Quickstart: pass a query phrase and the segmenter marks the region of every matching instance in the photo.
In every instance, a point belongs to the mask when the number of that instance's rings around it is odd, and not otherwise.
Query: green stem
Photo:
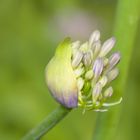
[[[122,54],[122,58],[119,66],[120,70],[120,75],[118,79],[115,83],[114,89],[115,94],[114,99],[121,97],[125,91],[125,87],[127,80],[129,66],[132,55],[133,48],[135,47],[134,45],[136,32],[137,32],[138,23],[140,16],[139,18],[140,9],[139,11],[140,4],[140,0],[119,0],[118,3],[116,19],[114,30],[115,37],[117,38],[117,45],[118,49],[121,53]],[[111,140],[115,138],[116,138],[117,129],[121,112],[121,105],[117,105],[119,106],[114,107],[111,109],[106,113],[101,113],[97,116],[97,120],[94,133],[93,139],[96,140]]]
[[[52,128],[67,115],[71,110],[71,109],[66,108],[62,106],[60,106],[52,112],[48,117],[37,126],[30,131],[22,140],[37,140],[43,136],[45,134]]]

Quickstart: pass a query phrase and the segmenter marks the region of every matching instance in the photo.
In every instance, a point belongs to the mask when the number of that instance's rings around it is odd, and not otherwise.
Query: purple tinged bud
[[[121,57],[119,52],[115,52],[117,53],[112,54],[110,58],[109,59],[109,71],[115,66],[119,63],[120,60],[120,56]]]
[[[101,74],[103,70],[103,66],[104,66],[102,58],[99,58],[95,60],[93,67],[94,78],[97,79],[98,79]]]
[[[46,68],[46,81],[49,89],[52,95],[59,103],[68,108],[74,108],[80,106],[85,108],[83,109],[93,109],[101,111],[99,108],[103,106],[111,106],[112,104],[104,103],[104,99],[105,100],[113,95],[113,87],[107,87],[109,83],[117,77],[119,73],[119,69],[115,68],[120,59],[120,52],[113,53],[108,59],[107,55],[115,45],[115,38],[113,37],[107,40],[101,46],[100,36],[100,32],[97,30],[93,32],[88,41],[82,44],[78,41],[71,43],[69,39],[67,39],[62,43],[57,48],[54,56],[49,63]],[[114,106],[117,103],[113,103]]]
[[[92,44],[100,39],[100,33],[97,29],[96,31],[94,31],[91,35],[89,39],[89,46],[92,46]]]
[[[111,38],[104,42],[104,43],[101,49],[99,56],[102,57],[106,56],[111,50],[113,48],[116,41],[117,40],[113,37]]]
[[[118,68],[114,68],[116,69],[113,69],[107,73],[108,82],[110,82],[116,78],[118,76],[119,72]]]
[[[71,43],[69,38],[66,38],[57,48],[55,54],[48,64],[46,68],[45,77],[46,75],[46,82],[51,94],[59,103],[68,108],[74,108],[78,106],[78,90],[76,77],[72,68],[71,63],[72,50],[71,49]]]
[[[92,98],[94,104],[100,95],[102,90],[102,85],[99,83],[97,83],[94,88],[92,94]]]

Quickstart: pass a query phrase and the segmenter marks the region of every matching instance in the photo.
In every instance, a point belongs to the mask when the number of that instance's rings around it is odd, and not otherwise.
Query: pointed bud
[[[91,57],[91,53],[90,52],[86,52],[83,57],[83,62],[85,66],[90,66],[90,65],[92,61]]]
[[[68,38],[64,40],[57,48],[54,56],[49,63],[46,68],[46,81],[49,89],[53,97],[60,103],[66,107],[71,108],[77,107],[78,103],[78,90],[76,78],[73,70],[71,64],[71,57],[72,53],[70,39]]]
[[[92,93],[92,97],[93,103],[97,103],[96,102],[101,93],[102,89],[102,87],[100,83],[97,83],[94,88]]]
[[[99,41],[95,42],[91,47],[91,48],[93,52],[93,58],[95,59],[98,55],[101,49],[101,42]]]
[[[86,52],[90,54],[91,61],[93,61],[93,51],[90,49]]]
[[[113,81],[117,76],[118,76],[119,72],[118,68],[116,68],[112,70],[107,73],[108,81],[109,82]]]
[[[94,31],[91,35],[89,39],[89,46],[92,46],[92,44],[100,39],[100,33],[97,29],[96,31]]]
[[[94,78],[97,79],[98,79],[101,74],[103,70],[103,62],[102,58],[99,58],[95,60],[93,67]]]
[[[113,88],[111,87],[110,87],[106,89],[104,93],[104,97],[106,97],[107,98],[112,96],[113,92]]]
[[[79,79],[78,77],[77,83],[79,92],[83,87],[84,85],[84,81],[81,77]]]
[[[121,57],[119,52],[115,52],[117,53],[112,54],[110,58],[109,59],[109,70],[110,70],[119,63],[120,59],[120,57]]]
[[[104,42],[104,43],[101,49],[99,56],[102,57],[106,56],[111,50],[113,48],[116,41],[114,37],[111,38]]]
[[[82,52],[78,50],[76,53],[76,54],[72,61],[72,67],[75,68],[79,65],[82,59],[83,55],[83,53]]]

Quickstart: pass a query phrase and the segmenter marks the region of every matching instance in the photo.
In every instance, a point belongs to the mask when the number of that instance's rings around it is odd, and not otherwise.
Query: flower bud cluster
[[[77,80],[78,92],[78,106],[80,106],[88,110],[92,109],[97,110],[103,106],[106,99],[111,97],[113,93],[113,89],[110,85],[110,82],[114,80],[118,76],[119,72],[118,68],[115,66],[119,63],[120,59],[120,53],[116,52],[111,55],[110,56],[110,52],[114,46],[116,41],[114,37],[111,38],[107,40],[102,44],[101,45],[100,36],[100,32],[97,30],[93,32],[88,41],[80,45],[80,41],[73,42],[71,48],[72,46],[72,52],[71,63]]]
[[[84,110],[107,111],[102,107],[106,107],[110,106],[115,105],[121,102],[121,98],[119,101],[112,103],[106,103],[106,100],[111,97],[113,93],[113,89],[110,84],[118,75],[120,71],[116,67],[120,60],[120,53],[116,52],[111,54],[110,53],[116,42],[114,37],[107,40],[102,44],[100,40],[100,32],[97,30],[92,33],[92,34],[87,42],[81,44],[80,41],[78,41],[71,43],[70,38],[67,38],[58,46],[54,55],[48,64],[46,68],[46,81],[51,94],[55,98],[57,102],[68,108],[74,108],[79,106],[84,108]]]

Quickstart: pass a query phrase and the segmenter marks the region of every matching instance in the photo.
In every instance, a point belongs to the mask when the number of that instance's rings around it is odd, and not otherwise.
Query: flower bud
[[[101,44],[100,41],[98,41],[94,43],[91,47],[91,48],[93,52],[93,58],[96,58],[100,52],[101,48]]]
[[[79,92],[83,87],[84,85],[84,81],[81,77],[77,79],[77,84]]]
[[[109,53],[114,46],[115,42],[116,41],[114,37],[111,38],[104,42],[104,43],[101,49],[99,56],[102,57],[103,57]]]
[[[96,31],[91,35],[89,40],[82,44],[78,41],[71,43],[69,38],[65,39],[57,48],[54,56],[49,63],[46,68],[46,81],[49,89],[52,95],[59,103],[68,108],[73,108],[77,106],[82,107],[86,110],[104,111],[107,110],[101,107],[108,107],[120,103],[120,99],[118,102],[108,103],[106,102],[107,98],[111,96],[113,92],[113,88],[110,85],[111,81],[115,79],[118,75],[118,70],[116,66],[120,59],[120,54],[117,52],[113,54],[108,58],[108,54],[113,47],[115,43],[115,39],[113,38],[108,39],[101,47],[100,35],[100,31]]]
[[[96,101],[100,95],[102,90],[102,85],[99,83],[97,83],[94,88],[92,93],[92,97],[93,103],[96,103]]]
[[[91,62],[92,62],[91,59],[91,54],[92,53],[88,52],[84,54],[83,58],[83,62],[85,66],[90,66]]]
[[[106,97],[107,98],[112,96],[113,92],[113,88],[111,87],[110,87],[106,89],[104,93],[104,97]]]
[[[93,68],[94,75],[95,79],[98,79],[102,72],[103,68],[103,60],[100,58],[98,58],[95,62]]]
[[[53,97],[60,103],[66,107],[70,108],[77,107],[78,103],[78,90],[76,78],[73,70],[71,64],[71,58],[72,52],[71,48],[70,39],[68,38],[66,38],[57,48],[54,56],[49,63],[46,68],[46,81],[49,89]]]
[[[100,39],[100,33],[97,29],[96,31],[94,31],[91,35],[89,39],[89,46],[93,45],[92,44]]]
[[[93,75],[93,70],[88,70],[90,71],[87,71],[85,75],[85,79],[89,80],[92,79]]]
[[[110,70],[115,66],[117,65],[120,60],[120,56],[121,57],[119,52],[115,52],[117,53],[112,54],[110,58],[109,59],[109,70]]]
[[[109,82],[110,82],[115,79],[118,75],[119,74],[119,70],[116,68],[114,68],[114,69],[110,71],[107,73],[108,81]]]
[[[72,67],[75,68],[79,65],[83,57],[83,53],[82,52],[78,50],[76,53],[76,54],[72,61]]]

